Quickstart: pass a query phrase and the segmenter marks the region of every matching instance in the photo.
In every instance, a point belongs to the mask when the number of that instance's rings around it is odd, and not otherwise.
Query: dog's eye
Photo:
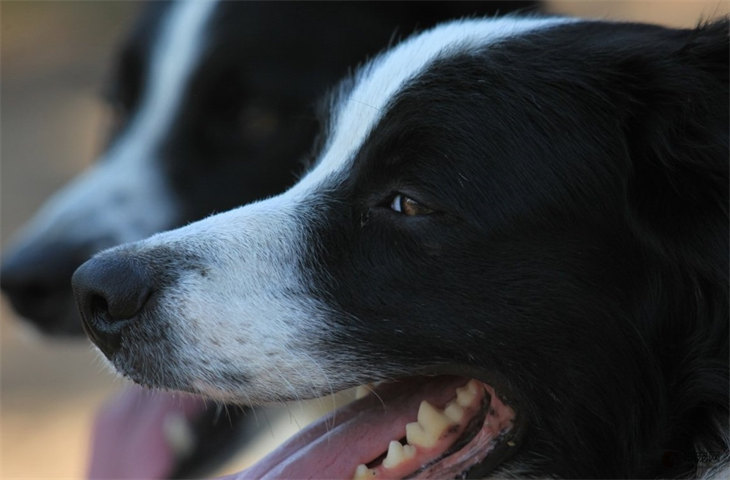
[[[402,194],[397,194],[391,202],[390,207],[393,211],[409,216],[422,215],[427,215],[433,213],[433,210],[420,203],[412,198],[409,197]]]

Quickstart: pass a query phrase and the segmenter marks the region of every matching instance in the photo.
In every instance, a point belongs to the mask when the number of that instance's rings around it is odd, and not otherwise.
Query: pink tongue
[[[414,421],[420,402],[425,399],[435,405],[443,405],[453,397],[455,389],[466,384],[466,379],[455,377],[435,377],[425,381],[421,378],[383,385],[366,397],[333,412],[304,429],[256,464],[245,471],[223,478],[230,480],[289,478],[306,479],[337,478],[351,478],[358,464],[367,464],[382,454],[387,448],[389,441],[402,438],[406,423]]]
[[[185,395],[151,391],[137,386],[129,386],[102,407],[96,418],[92,438],[92,453],[88,476],[92,479],[158,479],[167,478],[172,472],[176,458],[175,453],[165,438],[164,429],[165,422],[177,416],[177,420],[194,418],[206,407],[201,399]]]

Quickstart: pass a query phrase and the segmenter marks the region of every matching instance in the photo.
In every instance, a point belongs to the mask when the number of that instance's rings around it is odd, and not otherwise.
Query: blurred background
[[[0,241],[4,245],[12,234],[40,206],[44,199],[89,164],[101,147],[110,115],[101,99],[101,91],[118,44],[140,7],[139,3],[131,1],[1,1],[0,9]],[[85,470],[90,428],[94,412],[105,398],[123,383],[107,370],[86,341],[45,340],[18,321],[3,298],[0,304],[0,478],[82,478]],[[553,1],[546,4],[550,12],[593,17],[645,21],[674,26],[693,27],[699,20],[729,14],[730,2],[721,0],[658,1]],[[261,434],[262,443],[255,452],[237,460],[230,468],[240,468],[274,442],[272,426]],[[299,421],[291,414],[286,421],[295,426]]]

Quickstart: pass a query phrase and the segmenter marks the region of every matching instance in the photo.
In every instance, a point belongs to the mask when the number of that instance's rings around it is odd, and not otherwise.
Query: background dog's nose
[[[142,310],[152,291],[152,283],[142,264],[130,256],[118,255],[102,255],[91,259],[77,269],[72,278],[72,284],[76,301],[80,311],[85,331],[94,343],[109,357],[119,349],[122,329],[135,319]]]
[[[70,278],[76,268],[89,258],[94,251],[89,244],[64,242],[54,237],[47,239],[39,239],[14,245],[4,253],[0,267],[0,288],[16,312],[45,333],[55,335],[74,334],[81,333],[82,329],[71,292]]]

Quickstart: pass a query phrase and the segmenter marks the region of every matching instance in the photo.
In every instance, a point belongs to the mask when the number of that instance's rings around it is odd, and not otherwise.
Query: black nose
[[[0,271],[0,288],[14,309],[20,316],[29,321],[45,333],[55,335],[82,334],[82,328],[73,300],[71,288],[71,277],[75,269],[92,254],[92,250],[84,245],[65,242],[54,239],[46,241],[30,241],[13,247],[3,255]]]
[[[152,282],[150,276],[146,275],[144,265],[138,260],[128,255],[118,253],[116,254],[105,254],[92,258],[77,269],[72,278],[72,284],[76,301],[80,311],[85,331],[92,341],[109,357],[119,350],[123,329],[136,319],[143,308],[152,291]]]

